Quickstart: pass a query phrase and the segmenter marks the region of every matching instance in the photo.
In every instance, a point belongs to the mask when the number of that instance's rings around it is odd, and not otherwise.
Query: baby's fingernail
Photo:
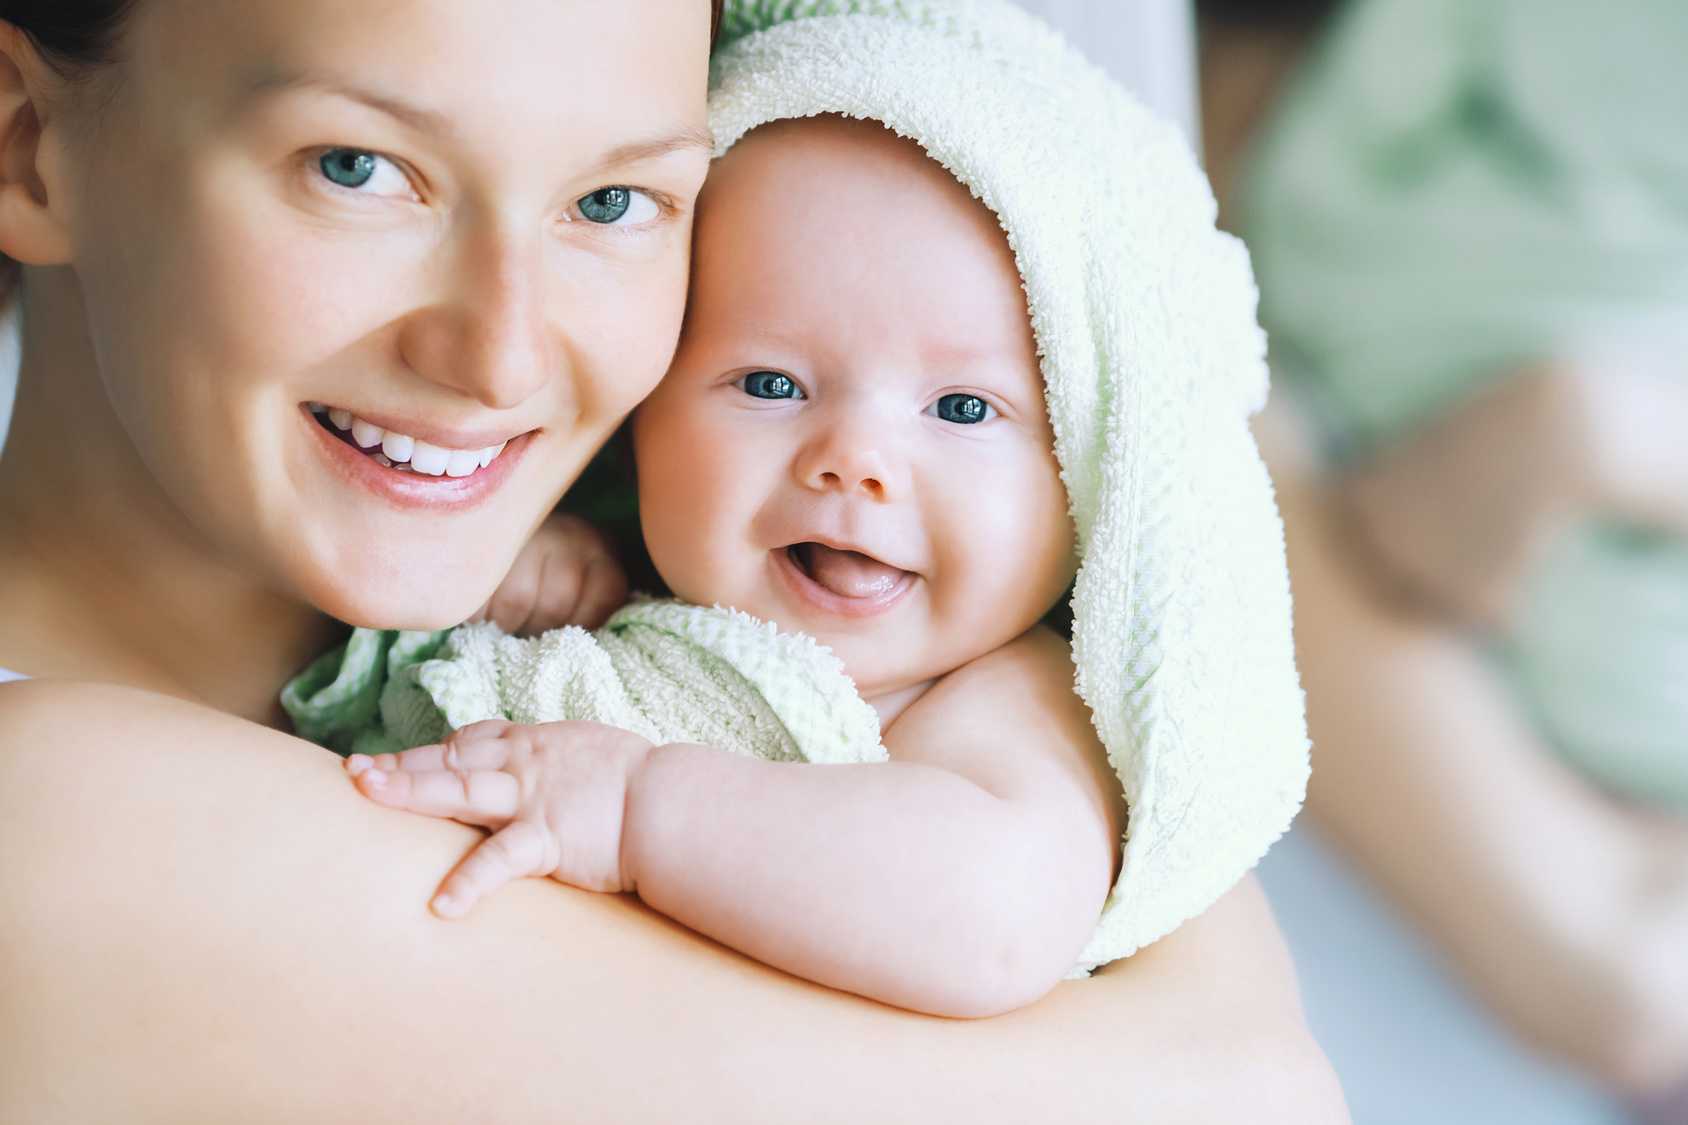
[[[458,913],[457,901],[448,893],[440,893],[432,900],[431,907],[434,912],[442,917],[451,918],[456,917]]]
[[[374,789],[379,789],[385,786],[387,780],[386,776],[382,771],[375,769],[369,769],[358,775],[365,786]]]
[[[345,764],[348,771],[355,777],[373,766],[373,761],[369,756],[361,754],[354,754],[347,758]]]

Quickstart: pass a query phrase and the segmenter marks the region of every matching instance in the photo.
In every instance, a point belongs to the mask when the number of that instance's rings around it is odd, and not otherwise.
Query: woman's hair
[[[134,0],[0,0],[0,18],[23,30],[50,63],[63,70],[87,69],[108,62],[124,21],[134,4]]]
[[[121,32],[123,23],[137,0],[0,0],[0,19],[17,27],[29,37],[50,63],[65,71],[91,68],[110,61],[112,49]],[[724,0],[711,0],[712,15],[711,40],[719,28]]]

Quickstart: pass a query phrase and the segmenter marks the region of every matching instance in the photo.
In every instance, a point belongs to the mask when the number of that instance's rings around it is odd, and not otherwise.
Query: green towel
[[[594,633],[572,626],[532,638],[512,637],[488,622],[436,633],[356,630],[346,645],[322,657],[283,688],[281,699],[299,734],[343,754],[389,752],[440,741],[451,729],[498,717],[516,722],[596,721],[636,732],[656,743],[695,742],[776,761],[871,762],[886,760],[875,710],[861,698],[837,658],[806,635],[784,633],[739,611],[664,601],[636,601]]]

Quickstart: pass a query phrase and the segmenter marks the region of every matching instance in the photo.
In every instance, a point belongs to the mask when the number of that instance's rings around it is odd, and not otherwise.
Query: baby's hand
[[[627,600],[627,580],[602,533],[574,515],[556,514],[545,521],[522,549],[509,574],[471,621],[491,620],[507,633],[531,635],[572,624],[595,629]]]
[[[353,755],[346,764],[360,792],[383,805],[485,827],[494,833],[471,852],[446,879],[430,905],[441,918],[460,918],[482,897],[515,878],[547,875],[582,889],[615,893],[634,890],[622,863],[622,820],[628,782],[653,747],[645,738],[618,728],[584,721],[528,725],[491,720],[464,727],[439,744],[376,757]]]

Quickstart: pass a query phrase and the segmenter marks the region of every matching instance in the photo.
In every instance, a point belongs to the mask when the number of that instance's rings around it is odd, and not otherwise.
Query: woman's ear
[[[28,36],[9,23],[0,20],[0,254],[29,265],[61,265],[70,259],[70,237],[61,213],[62,203],[49,188],[57,185],[61,149],[59,133],[47,112],[46,94],[56,85],[62,84]]]

